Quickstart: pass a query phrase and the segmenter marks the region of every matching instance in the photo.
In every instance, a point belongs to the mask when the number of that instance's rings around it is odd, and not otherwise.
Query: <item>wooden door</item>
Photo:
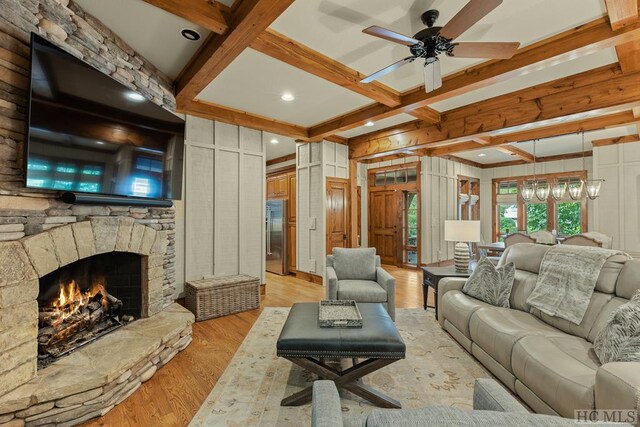
[[[402,192],[398,191],[391,190],[387,191],[380,191],[370,192],[369,201],[369,247],[375,247],[383,263],[393,265],[397,264],[399,252],[399,241],[400,231],[399,227],[402,223],[401,212],[401,198]]]
[[[276,179],[274,178],[268,178],[267,181],[267,197],[268,199],[276,197]]]
[[[288,179],[286,174],[284,175],[278,176],[276,182],[276,192],[279,197],[286,197],[288,194]]]
[[[327,178],[327,211],[326,215],[327,237],[327,254],[331,254],[333,247],[349,247],[348,239],[349,233],[349,183],[347,179],[331,178]]]
[[[296,173],[295,172],[287,174],[288,180],[288,211],[289,209],[288,219],[289,223],[293,222],[294,224],[296,221],[297,197],[296,182]]]

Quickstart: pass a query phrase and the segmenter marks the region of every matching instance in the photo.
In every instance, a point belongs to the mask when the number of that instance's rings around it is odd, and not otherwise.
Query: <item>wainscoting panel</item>
[[[239,171],[240,153],[221,149],[217,152],[216,173],[216,188],[215,208],[217,221],[215,221],[216,249],[214,268],[216,275],[227,275],[239,273],[239,249],[240,245],[239,232],[239,189],[240,175]]]

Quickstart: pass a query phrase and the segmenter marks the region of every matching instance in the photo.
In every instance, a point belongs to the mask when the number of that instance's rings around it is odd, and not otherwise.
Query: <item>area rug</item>
[[[311,404],[298,407],[280,407],[280,400],[308,386],[317,378],[290,362],[276,356],[276,342],[288,314],[289,308],[266,308],[254,325],[218,382],[192,421],[190,426],[290,426],[311,425]],[[407,346],[407,357],[365,377],[363,382],[400,401],[404,408],[417,408],[432,405],[450,406],[471,410],[474,379],[492,376],[474,358],[467,353],[442,329],[435,319],[433,313],[418,309],[398,309],[396,324]],[[351,415],[365,415],[375,408],[370,403],[346,391],[341,391],[342,412]],[[342,362],[348,365],[349,359]]]

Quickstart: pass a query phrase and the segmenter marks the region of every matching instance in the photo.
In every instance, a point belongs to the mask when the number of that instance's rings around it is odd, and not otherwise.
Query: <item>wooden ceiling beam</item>
[[[197,52],[180,74],[176,82],[176,99],[178,104],[193,100],[207,86],[234,60],[278,17],[292,4],[294,0],[237,0],[231,10],[229,20],[229,28],[224,35],[212,35]]]
[[[547,162],[573,159],[585,157],[590,157],[594,154],[592,151],[585,151],[583,156],[583,152],[569,153],[567,154],[539,157],[536,160],[537,163],[543,163]],[[487,169],[499,167],[522,165],[528,164],[529,162],[522,160],[513,160],[515,161],[502,162],[487,164],[481,164],[481,169]]]
[[[274,133],[304,140],[308,140],[308,130],[304,127],[256,115],[203,101],[188,100],[182,102],[177,109],[178,112],[188,114],[199,117],[250,128]]]
[[[640,73],[623,73],[617,64],[603,67],[538,85],[445,112],[439,125],[421,125],[418,129],[366,142],[350,143],[350,153],[352,158],[364,158],[374,155],[401,151],[411,147],[432,147],[438,144],[466,141],[478,136],[485,136],[494,132],[513,132],[524,130],[532,125],[543,126],[551,125],[559,120],[575,120],[595,115],[617,112],[640,105],[640,86],[638,82]]]
[[[633,72],[640,71],[640,40],[635,40],[633,41],[627,42],[616,46],[616,50],[618,61],[623,72]]]
[[[322,136],[358,127],[370,120],[375,121],[403,113],[408,113],[414,109],[465,94],[478,89],[522,75],[536,71],[604,49],[635,40],[640,39],[640,23],[636,22],[613,31],[607,18],[603,17],[520,49],[516,53],[510,60],[491,60],[444,77],[442,87],[434,91],[427,93],[420,87],[402,94],[402,105],[395,107],[389,107],[377,104],[343,115],[311,127],[310,132],[312,136]]]
[[[277,164],[286,162],[291,160],[295,160],[296,158],[296,153],[292,153],[292,154],[287,155],[276,158],[269,160],[266,161],[266,166],[271,166]]]
[[[491,137],[489,144],[479,144],[476,142],[465,142],[447,145],[435,148],[429,150],[429,155],[436,156],[461,152],[470,151],[498,146],[514,142],[519,142],[537,139],[542,139],[556,136],[589,131],[599,130],[612,127],[627,125],[636,122],[633,115],[630,110],[625,112],[617,113],[568,122],[564,122],[559,124],[509,133],[505,133]]]
[[[223,8],[227,7],[216,2],[210,2],[202,0],[142,0],[149,4],[194,23],[215,33],[221,35],[226,33],[229,28],[227,21],[223,13]]]
[[[605,3],[609,17],[612,30],[616,30],[632,23],[638,20],[638,0],[605,0]]]
[[[526,151],[514,146],[510,145],[495,146],[497,150],[507,154],[515,156],[519,158],[523,161],[527,163],[533,163],[535,159],[534,155]]]
[[[326,80],[388,106],[396,106],[400,104],[400,93],[393,89],[379,82],[374,82],[370,84],[363,84],[359,82],[366,76],[306,46],[271,29],[266,29],[251,43],[250,47],[266,55]]]
[[[605,146],[636,142],[640,141],[640,137],[637,133],[633,135],[628,135],[619,137],[607,138],[602,139],[594,140],[592,142],[593,147],[601,147]]]

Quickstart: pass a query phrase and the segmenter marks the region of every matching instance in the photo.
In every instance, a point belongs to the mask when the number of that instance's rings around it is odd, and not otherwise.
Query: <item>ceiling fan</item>
[[[438,27],[434,25],[439,16],[439,11],[434,9],[424,12],[420,18],[427,27],[411,37],[406,36],[378,26],[372,26],[362,31],[367,34],[410,47],[411,55],[361,80],[362,83],[369,83],[419,58],[425,58],[424,72],[425,82],[425,91],[430,92],[442,86],[442,80],[438,55],[442,53],[452,57],[472,58],[508,59],[514,55],[520,44],[519,42],[463,42],[457,43],[453,41],[503,2],[501,0],[470,0],[468,4],[462,9],[443,27]]]

